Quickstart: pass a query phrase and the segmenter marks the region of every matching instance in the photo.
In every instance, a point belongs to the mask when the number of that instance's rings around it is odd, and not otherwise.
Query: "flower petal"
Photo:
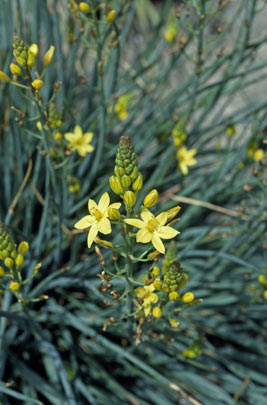
[[[152,292],[152,294],[151,292],[149,299],[150,297],[150,302],[155,303],[159,302],[158,301],[158,295],[157,294]]]
[[[106,191],[101,197],[98,204],[98,209],[103,213],[105,212],[108,207],[110,202],[110,198],[108,193]]]
[[[87,133],[85,133],[83,137],[84,138],[84,142],[86,143],[90,143],[91,142],[93,137],[93,133],[91,132]]]
[[[118,209],[121,207],[121,203],[113,203],[109,205],[109,208],[113,208]]]
[[[91,215],[87,215],[81,219],[76,223],[75,223],[74,227],[77,229],[85,229],[91,227],[95,220]]]
[[[142,210],[140,215],[143,220],[143,221],[147,222],[151,219],[155,217],[154,216],[148,209],[144,209]]]
[[[83,136],[83,133],[81,127],[78,125],[77,124],[74,128],[74,133],[76,138]]]
[[[160,225],[165,225],[167,221],[168,217],[168,216],[167,212],[162,212],[162,213],[157,216],[156,215],[156,220],[158,221]]]
[[[136,237],[136,241],[142,243],[149,243],[151,241],[152,237],[152,233],[150,232],[144,227],[137,232]]]
[[[95,201],[91,199],[89,199],[88,204],[88,209],[91,214],[93,213],[93,210],[97,208],[97,205]]]
[[[125,219],[124,222],[130,225],[134,226],[138,228],[143,228],[145,227],[145,223],[142,221],[137,219],[131,218],[133,219]]]
[[[145,305],[144,308],[144,312],[145,316],[148,316],[150,314],[151,310],[151,304],[147,304],[149,305]]]
[[[98,233],[98,229],[97,226],[92,226],[92,227],[89,232],[88,235],[87,241],[88,247],[89,248],[91,247],[92,243],[93,243],[95,238]]]
[[[111,227],[110,222],[108,218],[103,217],[98,223],[98,229],[101,233],[106,234],[108,234],[112,232]]]
[[[152,238],[152,243],[156,250],[157,249],[160,253],[164,254],[165,252],[165,248],[159,236],[154,232]]]
[[[64,135],[65,139],[69,141],[71,143],[75,141],[75,135],[72,133],[65,133]]]
[[[157,231],[156,231],[159,237],[165,239],[169,239],[173,238],[180,233],[180,232],[176,230],[169,226],[160,226],[162,227],[158,227]]]

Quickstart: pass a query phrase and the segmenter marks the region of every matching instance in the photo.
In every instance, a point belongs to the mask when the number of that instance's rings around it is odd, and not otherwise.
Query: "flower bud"
[[[142,175],[139,171],[139,173],[137,177],[132,186],[132,188],[134,191],[138,191],[141,190],[141,189],[143,185],[143,180]]]
[[[109,248],[113,248],[114,246],[111,242],[104,240],[101,239],[97,237],[95,239],[95,243],[97,243],[105,247]]]
[[[17,64],[13,63],[11,63],[10,66],[10,70],[13,75],[20,76],[22,75],[22,72],[20,68]]]
[[[24,259],[23,255],[20,253],[19,253],[16,258],[15,260],[16,266],[21,267],[23,265]]]
[[[113,23],[113,22],[115,18],[116,12],[115,10],[111,10],[108,14],[107,16],[107,20],[110,24]]]
[[[131,178],[129,176],[125,175],[123,175],[120,180],[123,187],[126,188],[130,187],[131,183]]]
[[[169,300],[174,301],[178,299],[179,295],[176,291],[173,291],[169,293]]]
[[[37,90],[41,89],[43,85],[43,81],[38,79],[35,80],[31,83],[32,87],[33,87]]]
[[[166,211],[167,215],[167,222],[171,221],[178,213],[179,212],[181,208],[180,206],[175,206],[177,207],[174,207]]]
[[[26,67],[27,63],[27,60],[23,59],[25,58],[17,57],[16,60],[19,65],[23,67]]]
[[[1,265],[0,268],[0,277],[1,277],[5,275],[5,271],[3,267]]]
[[[154,266],[151,272],[151,274],[155,276],[159,276],[160,274],[160,268],[156,266]]]
[[[9,287],[12,291],[16,291],[19,290],[20,286],[21,285],[17,282],[14,282],[14,281],[10,283]]]
[[[158,199],[158,193],[156,189],[154,189],[148,194],[147,194],[144,200],[144,206],[147,208],[151,207],[155,205]]]
[[[34,275],[36,275],[41,267],[42,265],[42,263],[40,262],[36,264],[33,270]]]
[[[119,195],[123,193],[123,188],[120,182],[119,178],[115,177],[116,176],[111,176],[109,179],[109,183],[111,188],[114,193]]]
[[[267,300],[267,290],[265,290],[263,294],[264,295],[264,299]]]
[[[34,44],[31,44],[29,48],[29,52],[35,57],[38,55],[39,49],[37,44],[33,43]]]
[[[154,307],[152,313],[153,317],[158,318],[160,318],[162,315],[162,311],[160,307]]]
[[[7,76],[4,72],[0,70],[0,80],[5,82],[9,82],[10,80],[9,76]]]
[[[159,278],[157,279],[153,282],[153,285],[156,290],[160,290],[162,287],[162,283],[160,279]]]
[[[37,129],[40,131],[42,130],[42,125],[40,121],[39,120],[36,124]]]
[[[29,249],[29,245],[28,242],[24,241],[23,241],[19,244],[18,249],[18,253],[23,255],[24,256],[26,255]]]
[[[88,13],[90,11],[90,7],[87,3],[83,2],[82,1],[79,5],[80,10],[84,13]]]
[[[51,63],[53,59],[55,48],[52,44],[49,49],[46,53],[44,57],[44,66],[45,68],[49,66]]]
[[[121,216],[119,210],[115,208],[108,208],[108,217],[112,220],[116,220],[120,219]]]
[[[182,298],[182,301],[185,303],[189,303],[193,301],[194,299],[194,294],[192,292],[188,292],[184,294]]]
[[[136,197],[134,193],[131,191],[126,191],[123,196],[125,202],[128,207],[133,207],[136,201]]]
[[[14,265],[14,261],[9,257],[6,257],[4,261],[5,266],[11,269]]]
[[[32,68],[34,66],[35,62],[35,58],[34,53],[33,55],[30,51],[28,54],[27,62],[27,66],[30,68]]]

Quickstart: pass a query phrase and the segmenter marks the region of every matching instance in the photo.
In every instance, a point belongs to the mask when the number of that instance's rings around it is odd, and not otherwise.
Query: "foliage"
[[[265,91],[266,67],[265,53],[267,38],[260,26],[266,3],[260,0],[213,1],[195,0],[174,4],[169,0],[155,6],[149,1],[90,1],[79,4],[74,0],[25,0],[14,2],[2,0],[0,19],[0,174],[0,198],[1,244],[0,377],[0,400],[4,405],[20,403],[39,404],[161,404],[185,403],[210,405],[217,404],[265,404],[267,394],[266,381],[266,269],[264,265],[264,236],[266,216],[264,167],[266,161],[264,136],[267,124]],[[187,287],[193,292],[198,305],[190,306],[192,296],[185,296],[186,309],[168,323],[155,312],[153,322],[144,322],[134,318],[130,329],[127,321],[119,318],[116,291],[123,291],[122,279],[108,279],[103,271],[104,263],[109,261],[111,251],[98,241],[96,250],[87,247],[85,234],[73,227],[87,212],[88,199],[98,201],[109,188],[109,179],[113,174],[116,151],[121,136],[131,138],[144,182],[133,204],[139,210],[150,190],[158,190],[160,212],[167,212],[179,203],[181,209],[177,226],[180,233],[175,239],[179,260],[178,264],[188,276]],[[169,269],[164,283],[171,285],[173,268],[166,255],[159,260],[153,256],[151,274],[157,275],[156,267]],[[136,279],[148,271],[146,262],[139,261],[136,266]],[[117,203],[118,197],[110,192],[112,203]],[[124,201],[132,201],[128,191]],[[24,253],[25,240],[30,246]],[[114,236],[116,244],[121,234]]]

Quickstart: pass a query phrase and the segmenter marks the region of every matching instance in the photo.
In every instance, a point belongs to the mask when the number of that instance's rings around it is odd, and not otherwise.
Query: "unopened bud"
[[[30,51],[28,54],[27,61],[27,65],[30,69],[31,68],[34,66],[35,62],[35,58],[34,53],[33,55]]]
[[[115,208],[108,208],[108,217],[112,220],[116,220],[120,219],[121,216],[119,210]]]
[[[43,81],[38,79],[35,80],[31,83],[32,87],[33,87],[37,90],[41,89],[43,85]]]
[[[158,199],[158,191],[155,189],[154,189],[148,194],[147,194],[144,200],[144,206],[147,208],[151,207],[155,205]]]
[[[141,190],[141,189],[143,185],[143,180],[142,175],[139,171],[139,173],[137,177],[132,186],[132,188],[134,191],[138,191]]]
[[[51,63],[53,59],[55,48],[52,44],[49,49],[46,53],[44,57],[44,66],[45,68],[49,66]]]
[[[5,82],[9,82],[10,80],[9,76],[7,76],[4,72],[0,70],[0,80]]]
[[[107,20],[110,24],[113,23],[113,22],[115,18],[116,12],[115,10],[111,10],[108,14],[107,16]]]
[[[87,3],[83,2],[82,1],[79,5],[80,10],[84,13],[88,13],[90,11],[90,7]]]
[[[167,215],[167,222],[171,221],[178,213],[179,212],[181,208],[180,206],[175,206],[177,207],[174,207],[166,211]]]
[[[16,266],[21,267],[23,265],[24,259],[23,255],[19,253],[16,258],[15,260]]]
[[[131,183],[131,178],[129,176],[125,175],[123,175],[120,180],[123,187],[127,188],[130,187]]]
[[[24,241],[23,241],[19,244],[18,249],[18,253],[23,255],[24,256],[26,255],[29,249],[29,245],[28,242]]]
[[[9,257],[6,257],[4,261],[5,266],[11,269],[14,265],[14,261]]]
[[[113,176],[112,175],[109,179],[109,183],[111,188],[114,193],[119,195],[123,193],[123,188],[121,184],[119,179],[117,177]]]
[[[17,64],[13,63],[11,63],[10,66],[10,70],[13,75],[20,76],[22,75],[22,72],[20,68]]]
[[[130,191],[126,191],[123,196],[125,202],[127,206],[131,208],[132,207],[133,207],[136,201],[136,197],[134,193],[135,192]]]
[[[35,57],[38,55],[39,49],[37,44],[33,43],[34,44],[31,44],[29,48],[29,52]]]

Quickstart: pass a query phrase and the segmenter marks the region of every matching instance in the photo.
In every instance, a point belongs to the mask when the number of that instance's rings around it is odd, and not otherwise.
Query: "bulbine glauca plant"
[[[112,323],[127,319],[130,325],[138,324],[133,319],[139,320],[138,334],[137,341],[140,342],[141,326],[147,320],[149,324],[153,319],[164,317],[168,319],[171,326],[176,328],[179,324],[178,313],[187,307],[197,302],[192,292],[180,292],[187,282],[188,276],[183,270],[177,258],[175,243],[171,242],[167,251],[163,241],[173,239],[180,233],[173,227],[177,221],[176,217],[180,210],[180,206],[176,206],[164,212],[153,212],[158,199],[158,192],[154,189],[145,197],[141,208],[136,208],[137,196],[143,185],[142,175],[138,168],[137,160],[131,139],[126,136],[121,136],[117,152],[114,173],[109,180],[110,186],[114,194],[119,198],[120,202],[110,203],[110,195],[106,192],[102,195],[98,203],[91,199],[87,202],[89,213],[75,224],[75,228],[88,232],[87,243],[89,248],[95,243],[113,251],[112,264],[107,264],[98,246],[96,248],[103,270],[100,276],[102,280],[100,289],[106,296],[106,300],[111,306],[120,303],[122,308],[122,314],[120,319],[111,318],[108,322]],[[113,240],[100,239],[100,235],[113,235]],[[116,291],[112,286],[116,279],[121,280]],[[160,262],[159,255],[164,255],[161,268],[155,264]]]

